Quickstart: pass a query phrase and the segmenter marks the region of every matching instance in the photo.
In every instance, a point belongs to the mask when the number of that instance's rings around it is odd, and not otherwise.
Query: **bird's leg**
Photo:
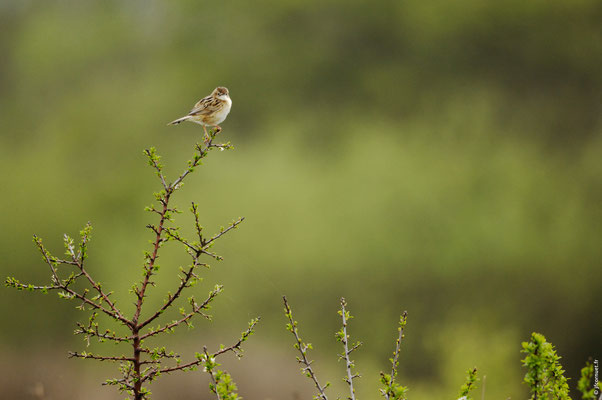
[[[209,145],[208,144],[211,140],[211,139],[207,132],[206,127],[207,126],[203,125],[204,133],[204,141],[205,145]]]
[[[215,132],[216,134],[220,133],[222,129],[219,125],[215,125]]]

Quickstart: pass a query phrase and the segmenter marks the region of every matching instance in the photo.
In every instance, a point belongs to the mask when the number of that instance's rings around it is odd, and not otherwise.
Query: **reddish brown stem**
[[[161,201],[163,207],[160,213],[160,221],[158,226],[156,229],[156,238],[154,243],[153,250],[149,260],[141,287],[137,292],[138,298],[135,313],[132,319],[133,324],[137,326],[140,316],[146,290],[148,286],[155,262],[157,258],[159,249],[162,241],[162,235],[166,218],[166,214],[168,211],[168,205],[170,196],[172,192],[171,187],[167,187],[165,196]]]
[[[141,341],[139,336],[139,332],[137,327],[132,328],[133,338],[133,347],[134,351],[133,356],[134,384],[134,388],[133,388],[135,400],[143,400],[142,390],[141,367],[140,355],[141,353]]]

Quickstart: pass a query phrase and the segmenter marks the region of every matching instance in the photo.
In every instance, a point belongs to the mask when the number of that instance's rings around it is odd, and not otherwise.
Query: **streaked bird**
[[[203,98],[197,102],[189,113],[185,116],[172,121],[167,125],[174,125],[186,121],[194,122],[203,126],[205,137],[206,144],[210,139],[206,129],[207,126],[215,127],[218,133],[222,129],[219,125],[225,120],[230,111],[232,104],[228,89],[224,87],[216,87],[210,95]]]

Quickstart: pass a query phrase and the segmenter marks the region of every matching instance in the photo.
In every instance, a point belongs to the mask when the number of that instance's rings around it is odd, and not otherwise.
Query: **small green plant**
[[[384,387],[380,390],[380,394],[388,400],[406,400],[406,393],[408,388],[395,382],[397,375],[397,369],[399,362],[399,357],[402,339],[404,338],[404,331],[407,321],[407,311],[404,311],[400,317],[398,329],[398,336],[396,340],[395,349],[393,353],[393,357],[389,359],[392,365],[390,375],[383,372],[380,373],[382,383]]]
[[[599,381],[595,382],[594,380],[595,374],[595,370],[594,365],[590,358],[582,369],[580,378],[577,385],[577,389],[582,393],[582,400],[595,400],[600,393]],[[597,367],[597,359],[595,362]]]
[[[527,354],[522,361],[527,370],[524,380],[529,387],[531,392],[530,400],[570,400],[567,380],[564,376],[564,371],[559,363],[560,357],[557,355],[553,345],[547,341],[543,335],[538,333],[533,333],[529,342],[522,342],[522,353]]]
[[[214,235],[206,236],[200,223],[199,207],[193,202],[190,210],[194,219],[196,239],[190,240],[183,237],[178,226],[174,225],[174,216],[181,211],[171,205],[172,197],[182,186],[184,181],[213,149],[223,150],[233,148],[230,144],[214,144],[213,140],[218,132],[212,131],[205,145],[196,144],[194,154],[183,173],[170,183],[163,172],[163,167],[155,149],[151,148],[144,151],[162,186],[161,190],[155,194],[156,203],[145,209],[158,216],[158,223],[146,225],[153,235],[150,251],[145,251],[141,280],[130,287],[135,307],[133,315],[127,315],[112,297],[113,292],[108,290],[92,276],[87,267],[88,246],[92,229],[90,223],[81,231],[79,243],[65,234],[64,239],[67,258],[61,258],[54,255],[45,247],[40,238],[34,235],[34,241],[50,271],[50,283],[45,285],[25,284],[11,276],[6,279],[5,284],[16,289],[35,291],[43,293],[56,292],[60,298],[78,303],[77,308],[90,313],[87,323],[77,323],[75,334],[82,335],[89,346],[91,339],[125,345],[130,351],[114,351],[108,354],[99,354],[83,351],[69,353],[70,357],[103,361],[118,362],[121,377],[105,381],[105,385],[114,385],[137,400],[149,399],[151,393],[145,385],[152,382],[163,374],[194,370],[201,366],[211,377],[210,389],[219,399],[228,400],[237,399],[236,387],[229,374],[220,370],[216,358],[225,353],[233,351],[239,358],[242,354],[242,345],[253,333],[259,319],[253,319],[238,341],[229,347],[223,346],[211,353],[204,346],[203,353],[197,352],[193,360],[183,361],[181,356],[156,343],[157,339],[183,325],[192,327],[192,320],[199,316],[211,320],[208,312],[214,299],[222,292],[222,285],[216,285],[200,302],[193,294],[186,299],[186,305],[179,308],[179,317],[170,321],[162,321],[167,311],[174,308],[185,292],[203,279],[198,275],[200,269],[210,267],[202,260],[209,258],[219,261],[223,258],[211,250],[213,245],[224,235],[234,229],[242,222],[244,218],[237,219]],[[151,288],[155,286],[154,277],[159,273],[160,267],[158,260],[162,247],[169,242],[179,243],[191,258],[190,265],[179,270],[179,283],[174,290],[166,294],[162,305],[153,310],[147,310],[144,306]],[[104,314],[120,328],[120,333],[114,328],[102,328],[97,320],[98,314]]]
[[[460,390],[459,397],[460,400],[472,400],[472,397],[469,396],[470,392],[474,389],[477,378],[477,369],[476,367],[467,371],[467,377],[465,382],[462,386]]]

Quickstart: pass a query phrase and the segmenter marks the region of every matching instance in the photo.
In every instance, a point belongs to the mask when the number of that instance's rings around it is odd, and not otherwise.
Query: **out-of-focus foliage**
[[[599,389],[600,384],[595,382],[594,376],[595,370],[594,365],[589,359],[581,370],[581,376],[577,384],[577,389],[581,392],[583,400],[588,400],[592,399],[595,400],[597,392],[598,393],[600,392],[595,389]]]
[[[477,381],[477,368],[468,369],[465,383],[461,387],[459,396],[459,400],[470,400],[473,398],[469,396],[470,392],[474,389]]]
[[[140,150],[155,145],[171,166],[188,159],[203,130],[193,124],[165,127],[218,85],[229,87],[234,106],[221,135],[235,144],[236,150],[208,163],[184,189],[181,208],[198,201],[208,230],[243,214],[247,220],[221,251],[227,260],[208,272],[205,285],[222,282],[226,291],[214,314],[229,315],[191,333],[175,334],[173,341],[197,351],[201,333],[239,332],[236,322],[261,314],[262,324],[245,360],[228,368],[246,398],[290,398],[306,389],[290,353],[279,300],[283,292],[297,305],[298,317],[326,355],[319,358],[327,373],[342,366],[327,363],[337,344],[322,331],[337,331],[336,300],[344,295],[355,313],[354,336],[368,343],[355,360],[368,372],[385,369],[398,314],[406,308],[412,316],[400,358],[399,380],[411,388],[407,396],[417,400],[453,396],[466,368],[476,365],[486,379],[486,398],[524,397],[517,344],[532,331],[544,332],[562,354],[567,375],[577,380],[583,360],[599,350],[601,314],[595,293],[602,285],[602,116],[602,4],[597,0],[553,1],[329,1],[141,1],[5,0],[0,3],[0,145],[1,188],[0,273],[35,282],[48,279],[30,239],[33,233],[45,238],[49,249],[59,249],[62,233],[74,233],[89,220],[95,224],[95,240],[89,251],[89,266],[127,309],[129,284],[138,278],[147,240],[145,208],[157,186]],[[111,392],[96,386],[108,373],[77,361],[61,362],[68,348],[85,345],[70,337],[76,312],[54,300],[0,290],[1,387],[8,398],[81,398],[90,384],[104,400]],[[203,387],[194,376],[185,381],[169,380],[151,389],[159,399],[177,391],[182,399],[197,398]],[[379,376],[363,376],[358,398],[376,395]],[[186,262],[174,252],[162,259],[162,272]],[[157,290],[167,290],[178,282],[160,279]]]

